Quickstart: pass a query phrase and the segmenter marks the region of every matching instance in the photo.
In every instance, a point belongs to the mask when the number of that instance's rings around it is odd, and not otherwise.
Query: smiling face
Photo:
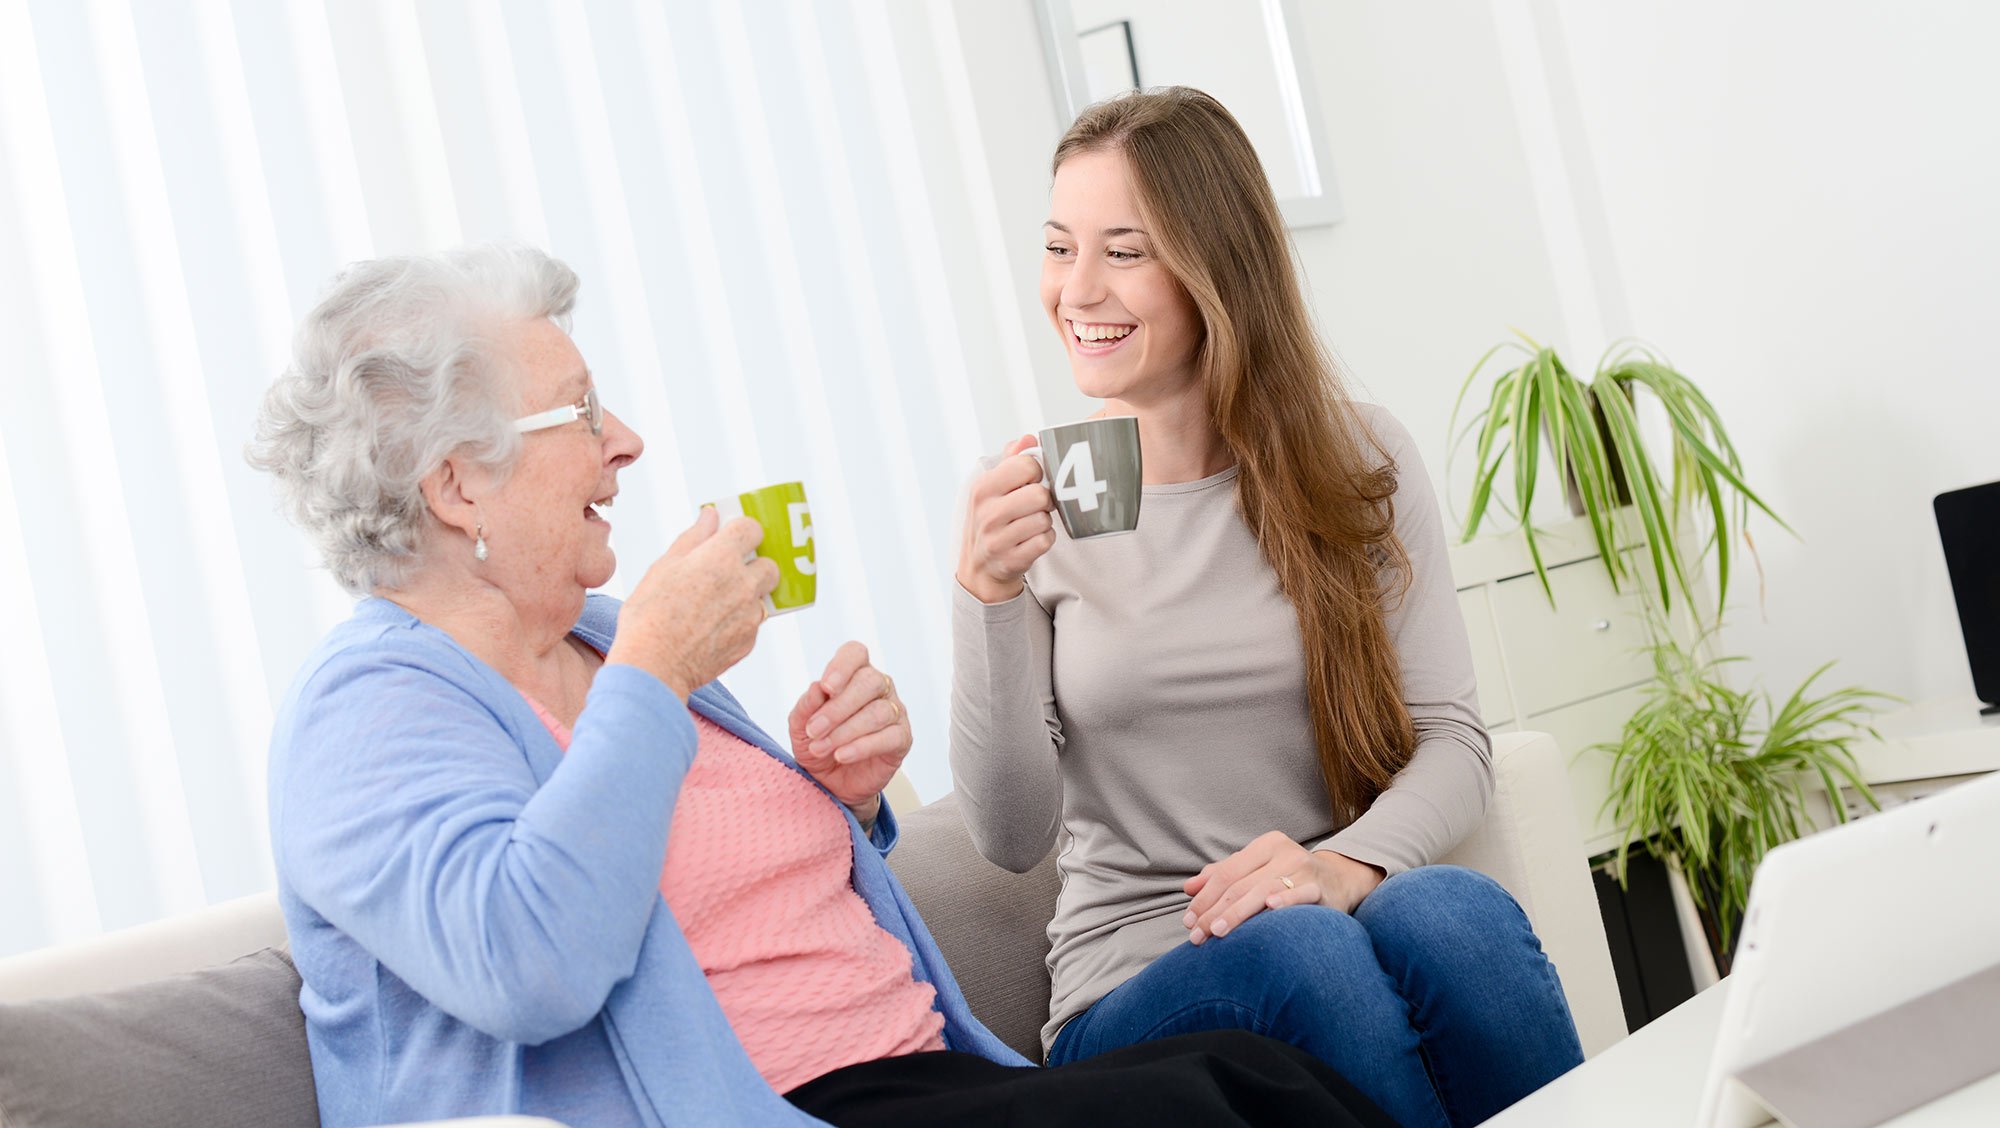
[[[1054,178],[1040,289],[1041,302],[1067,351],[1078,389],[1089,396],[1141,407],[1195,391],[1198,379],[1194,363],[1204,330],[1196,304],[1155,255],[1155,245],[1141,218],[1129,164],[1122,152],[1112,149],[1078,153],[1063,162]]]
[[[520,456],[505,481],[476,490],[480,517],[491,551],[484,566],[486,577],[517,603],[559,608],[580,602],[582,593],[607,583],[615,568],[615,556],[608,542],[610,524],[599,511],[617,493],[617,472],[640,456],[644,441],[608,410],[602,414],[602,436],[593,434],[586,418],[521,435]],[[550,320],[540,319],[507,325],[498,335],[503,350],[511,347],[520,382],[517,414],[524,416],[579,402],[592,385],[590,373],[570,336]]]

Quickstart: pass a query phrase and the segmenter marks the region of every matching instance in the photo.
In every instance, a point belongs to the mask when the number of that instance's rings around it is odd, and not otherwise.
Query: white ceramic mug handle
[[[1041,470],[1041,482],[1046,487],[1051,485],[1048,468],[1039,436],[1038,435],[1036,445],[1026,448],[1020,452],[1027,455],[1036,461]]]
[[[740,495],[728,494],[707,504],[703,507],[714,508],[718,511],[719,524],[747,516],[740,499]],[[755,560],[757,554],[753,548],[744,552],[743,563],[747,565]]]

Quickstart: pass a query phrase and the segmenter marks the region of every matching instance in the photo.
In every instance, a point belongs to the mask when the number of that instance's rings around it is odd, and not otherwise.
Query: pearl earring
[[[483,524],[477,526],[477,530],[474,554],[476,560],[482,562],[486,561],[489,554],[487,545],[483,535]]]

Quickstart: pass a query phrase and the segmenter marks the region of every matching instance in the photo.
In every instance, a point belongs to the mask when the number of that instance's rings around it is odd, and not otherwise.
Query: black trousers
[[[1243,1031],[1222,1029],[1138,1044],[1056,1068],[1006,1067],[968,1053],[940,1051],[880,1059],[837,1069],[785,1094],[795,1107],[842,1128],[917,1128],[926,1124],[979,1128],[1116,1128],[1121,1125],[1311,1125],[1329,1128],[1395,1128],[1394,1122],[1333,1069],[1291,1045]]]

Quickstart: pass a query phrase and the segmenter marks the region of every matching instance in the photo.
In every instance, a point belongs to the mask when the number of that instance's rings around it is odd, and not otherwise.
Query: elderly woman
[[[749,553],[762,535],[756,523],[703,514],[648,571],[625,604],[589,593],[614,573],[605,515],[643,441],[602,405],[566,324],[578,284],[568,267],[532,249],[486,247],[441,256],[371,261],[346,270],[299,330],[293,367],[268,392],[252,451],[342,584],[365,599],[306,662],[275,724],[270,778],[271,832],[324,1123],[332,1126],[492,1112],[539,1113],[577,1125],[835,1123],[1114,1123],[1137,1121],[1387,1123],[1334,1072],[1286,1046],[1244,1034],[1166,1041],[1062,1070],[1031,1069],[972,1017],[927,931],[883,860],[897,833],[880,791],[910,748],[910,728],[890,680],[855,642],[841,647],[789,715],[790,756],[757,727],[716,679],[751,650],[777,572]]]

